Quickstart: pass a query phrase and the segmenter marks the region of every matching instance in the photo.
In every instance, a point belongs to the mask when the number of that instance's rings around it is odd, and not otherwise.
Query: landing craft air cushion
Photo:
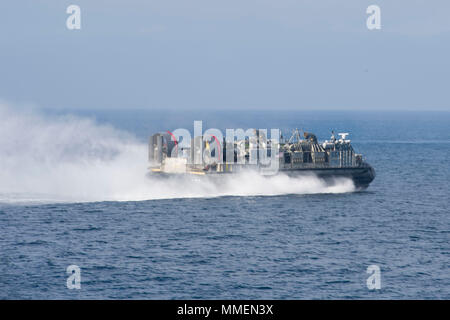
[[[230,174],[235,174],[247,169],[255,171],[265,175],[284,174],[289,176],[314,175],[330,184],[338,178],[350,178],[357,189],[366,189],[375,177],[375,171],[363,158],[361,154],[355,153],[350,140],[347,139],[348,133],[339,133],[340,139],[336,138],[333,132],[330,140],[319,143],[315,135],[304,131],[303,139],[296,128],[289,140],[277,139],[267,139],[265,134],[260,130],[253,130],[253,135],[240,140],[235,138],[230,142],[225,139],[221,141],[215,136],[198,136],[190,140],[190,146],[181,147],[175,136],[169,131],[155,134],[149,138],[149,150],[150,174],[159,176],[184,175],[195,175],[211,177],[219,177]]]

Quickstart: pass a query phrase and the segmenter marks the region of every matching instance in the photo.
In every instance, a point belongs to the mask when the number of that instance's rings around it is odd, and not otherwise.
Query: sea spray
[[[41,202],[132,201],[173,198],[200,197],[272,195],[291,194],[338,193],[355,191],[351,179],[339,179],[330,185],[313,176],[291,177],[281,174],[274,176],[262,176],[253,172],[245,172],[241,174],[224,177],[219,183],[206,177],[196,178],[184,176],[163,179],[147,175],[147,146],[131,134],[117,129],[109,125],[101,124],[92,119],[73,115],[52,116],[39,111],[19,110],[5,104],[0,104],[0,202],[20,203]]]

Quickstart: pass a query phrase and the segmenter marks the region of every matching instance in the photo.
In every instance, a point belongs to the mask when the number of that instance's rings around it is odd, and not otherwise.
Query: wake
[[[355,187],[350,179],[339,179],[331,186],[314,176],[292,177],[281,175],[266,177],[256,173],[248,172],[224,178],[219,184],[208,179],[195,179],[184,177],[164,179],[147,177],[147,146],[130,133],[119,130],[109,125],[100,124],[91,119],[72,115],[51,116],[38,111],[18,110],[4,104],[0,104],[0,203],[44,203],[67,202],[124,201],[137,201],[159,199],[229,196],[247,196],[353,192]]]

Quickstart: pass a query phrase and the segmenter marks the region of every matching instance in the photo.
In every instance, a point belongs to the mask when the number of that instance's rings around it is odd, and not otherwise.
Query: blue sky
[[[66,1],[20,0],[0,2],[0,99],[13,104],[33,104],[47,108],[93,109],[130,108],[187,110],[192,109],[218,110],[229,109],[301,109],[416,110],[450,110],[450,1],[398,1],[267,0],[253,1],[246,0],[122,1],[78,0]],[[82,30],[71,31],[66,28],[66,7],[74,3],[81,7]],[[366,8],[372,4],[380,5],[382,30],[370,31],[366,28]]]

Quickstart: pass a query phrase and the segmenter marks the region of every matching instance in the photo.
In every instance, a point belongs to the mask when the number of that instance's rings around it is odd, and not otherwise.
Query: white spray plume
[[[211,197],[229,195],[239,196],[351,192],[355,189],[350,179],[342,179],[330,186],[313,176],[294,178],[283,175],[265,177],[249,172],[224,178],[220,184],[203,178],[177,178],[163,179],[147,177],[147,146],[136,139],[133,135],[116,129],[108,125],[101,125],[90,119],[71,115],[61,116],[50,116],[35,111],[17,110],[5,104],[0,104],[0,202],[18,203],[23,202],[43,202],[128,201],[191,197]]]

